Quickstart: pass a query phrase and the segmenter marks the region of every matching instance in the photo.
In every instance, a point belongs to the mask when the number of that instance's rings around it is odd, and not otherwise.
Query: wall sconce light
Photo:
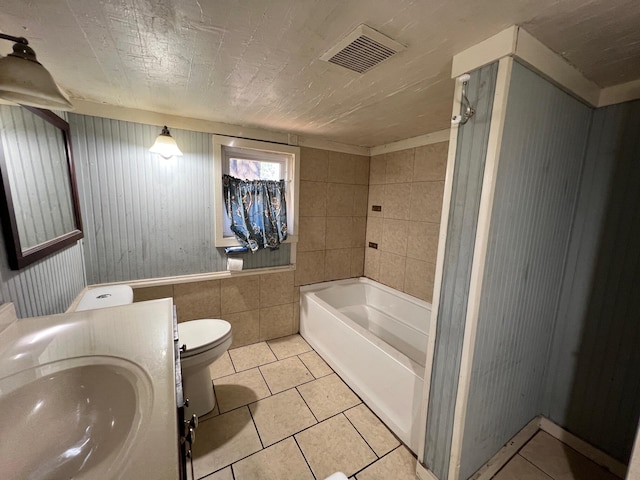
[[[176,141],[170,134],[168,127],[164,126],[160,134],[156,139],[149,151],[153,153],[157,153],[164,158],[167,159],[173,156],[182,156],[183,154],[177,145]]]
[[[0,58],[0,97],[13,103],[48,109],[69,110],[73,108],[69,100],[56,84],[51,75],[42,64],[37,61],[35,51],[28,46],[28,42],[25,38],[12,36],[0,33],[0,39],[9,40],[15,42],[12,53]]]

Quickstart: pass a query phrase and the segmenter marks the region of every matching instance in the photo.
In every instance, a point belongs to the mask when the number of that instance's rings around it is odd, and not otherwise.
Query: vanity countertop
[[[0,463],[5,474],[13,472],[18,477],[24,474],[24,465],[35,465],[39,468],[58,469],[66,475],[75,467],[74,478],[177,479],[179,474],[178,457],[173,321],[173,307],[171,298],[102,309],[16,320],[0,332],[0,404],[12,407],[11,413],[0,411],[0,427],[11,429],[13,424],[21,425],[11,440],[0,447]],[[58,408],[70,429],[51,430],[43,415],[55,416]],[[64,412],[67,404],[78,405],[69,412]],[[74,426],[80,433],[80,439],[74,437]]]

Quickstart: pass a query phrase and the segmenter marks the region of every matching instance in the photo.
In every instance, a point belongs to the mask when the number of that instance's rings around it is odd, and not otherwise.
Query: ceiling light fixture
[[[0,38],[15,42],[12,53],[0,58],[0,98],[4,99],[13,103],[42,108],[62,110],[69,110],[73,108],[69,100],[56,84],[51,75],[42,64],[37,61],[35,51],[28,46],[28,42],[25,38],[12,36],[0,33]]]
[[[160,134],[156,139],[149,151],[153,153],[156,153],[163,157],[167,159],[173,156],[182,156],[183,154],[179,148],[175,140],[170,134],[168,127],[164,126]]]

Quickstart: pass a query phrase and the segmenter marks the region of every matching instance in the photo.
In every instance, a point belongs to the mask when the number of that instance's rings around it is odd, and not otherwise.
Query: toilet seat
[[[231,335],[231,326],[227,321],[218,319],[202,319],[198,320],[192,320],[178,324],[179,346],[186,345],[186,350],[181,352],[181,357],[184,358],[196,355],[213,348],[225,342]]]

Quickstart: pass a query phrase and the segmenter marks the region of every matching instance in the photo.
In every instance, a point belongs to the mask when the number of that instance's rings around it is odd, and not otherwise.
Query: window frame
[[[298,239],[299,217],[299,179],[300,147],[262,141],[217,135],[213,135],[214,170],[213,187],[214,225],[214,243],[216,247],[228,247],[241,245],[234,236],[224,236],[224,229],[223,222],[226,215],[223,195],[222,178],[223,172],[228,170],[228,165],[223,165],[225,158],[223,151],[225,147],[246,149],[273,154],[281,154],[287,156],[286,178],[287,186],[285,193],[287,204],[287,223],[288,229],[287,238],[283,243],[297,244]],[[292,253],[292,264],[295,257]],[[296,251],[292,247],[292,252]]]

